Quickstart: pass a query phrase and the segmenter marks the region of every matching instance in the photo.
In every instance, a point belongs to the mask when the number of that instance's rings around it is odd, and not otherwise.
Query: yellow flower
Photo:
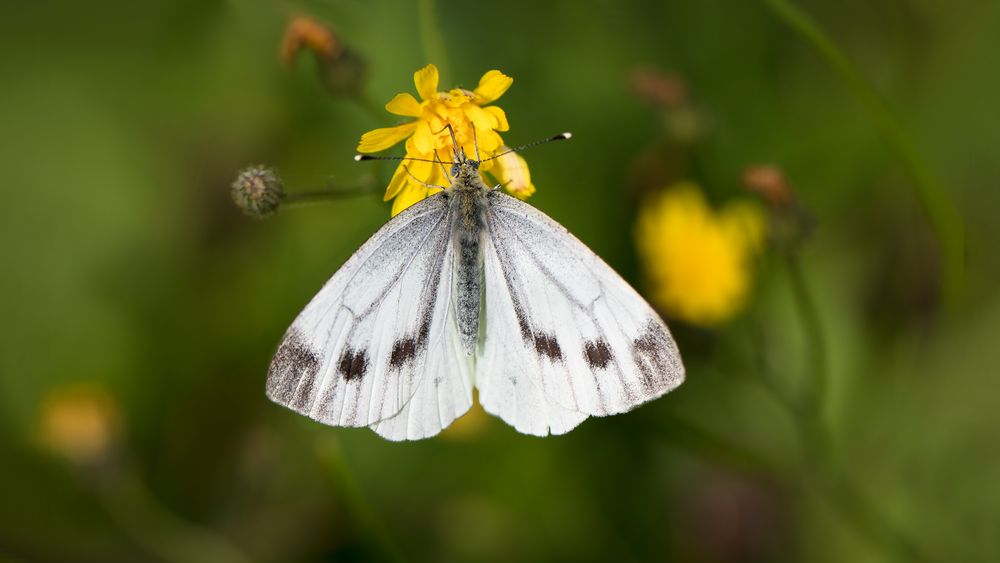
[[[744,305],[752,282],[752,261],[762,242],[765,225],[763,213],[757,206],[747,202],[731,203],[720,212],[712,211],[698,187],[690,183],[681,183],[665,191],[641,211],[637,231],[637,245],[652,288],[652,300],[668,314],[695,325],[706,326],[718,325],[738,313]]]
[[[486,413],[478,399],[478,392],[474,391],[474,398],[472,406],[467,412],[456,420],[447,428],[443,430],[440,436],[444,439],[454,441],[466,441],[484,433],[495,419]]]
[[[497,106],[489,105],[503,95],[513,82],[512,78],[497,70],[491,70],[482,76],[475,90],[453,89],[446,92],[438,92],[439,72],[432,63],[414,73],[414,82],[421,101],[408,93],[398,94],[384,106],[391,113],[416,119],[400,126],[376,129],[363,135],[357,148],[358,152],[371,153],[385,150],[406,139],[406,157],[451,162],[455,146],[445,125],[451,125],[458,145],[471,158],[476,158],[476,147],[481,160],[507,150],[499,133],[510,129],[505,112]],[[423,185],[448,186],[448,179],[441,165],[417,160],[400,162],[384,195],[385,202],[394,199],[392,216],[438,190]],[[526,163],[518,154],[511,153],[495,160],[484,161],[480,168],[481,173],[487,173],[514,195],[523,199],[534,193]]]
[[[110,450],[118,430],[119,415],[116,402],[104,388],[92,384],[56,388],[45,397],[41,410],[38,430],[41,443],[51,451],[79,464],[100,461]]]

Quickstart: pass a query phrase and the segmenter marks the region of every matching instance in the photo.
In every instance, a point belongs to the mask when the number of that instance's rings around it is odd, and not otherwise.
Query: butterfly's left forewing
[[[424,438],[438,433],[472,405],[472,365],[461,346],[454,318],[453,295],[454,248],[450,243],[450,211],[444,196],[425,199],[391,220],[357,251],[318,293],[288,329],[268,373],[267,394],[273,400],[325,424],[340,426],[369,426],[384,437],[395,440]]]
[[[683,381],[684,371],[673,337],[655,312],[621,277],[564,228],[531,206],[498,192],[491,192],[487,211],[484,256],[485,280],[485,332],[476,369],[476,380],[483,406],[523,432],[534,434],[566,433],[589,415],[606,415],[624,412],[671,390]]]

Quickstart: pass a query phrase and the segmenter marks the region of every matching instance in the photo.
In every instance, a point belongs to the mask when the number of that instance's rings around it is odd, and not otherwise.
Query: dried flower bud
[[[287,65],[291,65],[299,51],[306,47],[317,56],[334,58],[340,55],[343,50],[343,46],[336,36],[326,27],[312,19],[304,16],[297,16],[288,25],[281,46],[281,59]]]
[[[777,206],[786,206],[794,201],[794,192],[780,168],[772,165],[755,165],[745,169],[742,176],[742,181],[748,190],[759,195],[769,204]]]
[[[232,184],[231,191],[233,201],[246,215],[256,218],[265,218],[275,213],[285,195],[281,179],[273,169],[265,166],[258,165],[249,167],[243,170]]]
[[[755,165],[745,169],[742,176],[743,184],[747,190],[760,196],[768,206],[771,218],[769,236],[771,241],[783,246],[794,245],[808,237],[814,227],[814,221],[810,213],[798,203],[793,187],[779,167],[772,165]]]
[[[631,72],[629,81],[632,92],[638,97],[656,106],[668,109],[675,109],[687,105],[689,100],[686,82],[678,75],[665,72],[655,68],[645,67],[635,69]]]
[[[306,16],[298,16],[289,23],[281,45],[281,58],[285,64],[290,65],[302,49],[308,49],[314,56],[321,81],[326,89],[334,96],[357,96],[361,91],[366,73],[366,62],[326,26]]]

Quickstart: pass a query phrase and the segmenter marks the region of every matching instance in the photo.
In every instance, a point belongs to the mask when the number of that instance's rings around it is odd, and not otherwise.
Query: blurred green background
[[[1000,113],[1000,3],[987,1],[863,0],[800,2],[891,108],[925,170],[940,181],[943,205],[957,207],[966,238],[964,283],[958,299],[941,297],[941,244],[915,191],[913,176],[852,84],[768,2],[703,1],[497,2],[315,1],[114,1],[104,2],[4,2],[0,7],[0,296],[0,561],[840,561],[1000,561],[999,244]],[[738,317],[708,330],[671,322],[687,365],[688,380],[679,390],[628,415],[589,420],[564,437],[530,438],[477,411],[441,437],[416,443],[389,443],[370,431],[326,428],[265,400],[267,364],[285,328],[318,288],[389,215],[378,193],[282,211],[267,221],[248,220],[230,202],[229,185],[240,168],[256,162],[277,166],[291,191],[378,175],[383,187],[391,169],[351,160],[359,135],[394,119],[324,90],[308,54],[285,66],[277,55],[285,27],[295,14],[326,23],[369,64],[363,96],[378,106],[412,87],[412,72],[431,61],[442,69],[442,87],[473,86],[484,71],[497,67],[516,79],[500,103],[512,124],[504,140],[517,145],[569,129],[575,139],[526,152],[538,192],[530,202],[562,223],[639,287],[644,287],[632,236],[641,193],[683,179],[695,180],[715,203],[753,197],[740,184],[746,166],[767,163],[783,169],[812,227],[810,236],[789,247],[771,244],[757,265],[752,299]],[[681,108],[657,106],[633,91],[636,68],[665,73],[688,91]],[[819,406],[799,400],[819,370],[829,375]]]

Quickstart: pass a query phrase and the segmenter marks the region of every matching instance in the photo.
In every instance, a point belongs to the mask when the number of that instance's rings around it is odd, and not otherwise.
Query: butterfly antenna
[[[451,124],[452,123],[448,123],[438,131],[434,134],[438,134],[448,129],[448,131],[452,140],[452,144],[455,154],[456,161],[462,160],[464,156],[464,151],[461,151],[461,157],[460,154],[460,148],[457,142],[454,130]],[[474,129],[473,130],[473,134],[475,134]]]
[[[379,155],[356,154],[353,159],[358,162],[363,161],[381,160],[398,161],[415,161],[435,163],[446,164],[455,164],[452,162],[443,162],[437,159],[426,159],[410,157],[389,156]]]
[[[476,128],[472,126],[472,131],[473,135],[474,145],[476,156],[476,160],[479,161],[481,160],[479,151],[478,147],[478,143],[476,133]]]
[[[572,139],[572,134],[569,132],[565,132],[550,137],[509,149],[484,160],[484,162],[495,159],[510,153],[518,152],[543,144],[556,141]]]
[[[415,182],[419,183],[428,188],[445,190],[449,188],[446,187],[428,183],[421,180],[410,172],[409,168],[405,165],[402,165],[405,171]]]
[[[444,163],[440,158],[438,151],[438,149],[435,149],[435,159],[438,163],[446,179],[451,180],[451,175]]]

